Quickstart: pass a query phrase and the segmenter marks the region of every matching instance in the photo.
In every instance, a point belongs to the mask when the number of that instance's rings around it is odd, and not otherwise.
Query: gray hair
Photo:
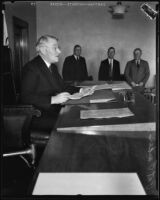
[[[37,41],[36,46],[36,50],[39,54],[40,50],[40,47],[47,43],[49,39],[54,39],[58,41],[58,38],[54,36],[50,35],[45,35],[41,36]]]

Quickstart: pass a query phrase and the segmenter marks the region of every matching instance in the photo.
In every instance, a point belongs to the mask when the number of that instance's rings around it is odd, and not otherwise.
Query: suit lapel
[[[140,59],[140,66],[138,71],[138,75],[141,77],[144,72],[143,65],[143,63]]]
[[[115,65],[115,60],[113,58],[113,69],[112,76],[114,76],[116,68]]]
[[[49,82],[51,86],[55,88],[55,82],[53,76],[53,74],[51,73],[46,65],[40,56],[39,55],[39,59],[38,62],[39,60],[38,66],[39,70],[40,69],[42,75],[43,73],[43,77],[44,75],[48,81]]]
[[[72,55],[73,62],[76,63],[77,61],[74,55]]]

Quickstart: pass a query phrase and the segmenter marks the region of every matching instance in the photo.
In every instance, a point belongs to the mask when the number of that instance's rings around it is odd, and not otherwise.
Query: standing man
[[[133,52],[134,59],[130,61],[128,61],[125,68],[125,72],[124,72],[127,82],[136,90],[140,92],[143,92],[145,85],[150,75],[150,73],[149,66],[147,61],[141,59],[142,51],[140,48],[135,48]]]
[[[87,69],[85,58],[81,56],[81,46],[79,45],[75,45],[73,51],[73,55],[66,57],[63,65],[62,76],[63,74],[63,79],[66,81],[82,81],[87,80],[89,79]]]
[[[115,49],[114,47],[110,47],[108,50],[107,55],[108,53],[108,58],[102,61],[101,62],[99,70],[98,79],[101,80],[105,81],[112,80],[120,80],[120,65],[119,61],[115,60],[114,57],[115,53]]]
[[[21,95],[21,103],[26,104],[31,104],[40,109],[42,114],[41,117],[33,119],[32,128],[38,128],[42,130],[50,132],[52,129],[59,113],[62,103],[66,102],[69,98],[70,94],[80,91],[81,92],[86,92],[87,90],[65,84],[59,73],[55,64],[59,61],[59,56],[61,52],[58,45],[58,40],[56,37],[49,35],[44,35],[39,38],[36,45],[37,56],[26,64],[23,68],[22,72]]]

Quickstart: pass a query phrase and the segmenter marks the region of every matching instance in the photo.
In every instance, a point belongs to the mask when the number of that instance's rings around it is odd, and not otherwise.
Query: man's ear
[[[46,53],[46,47],[45,46],[41,46],[41,53],[45,55]]]

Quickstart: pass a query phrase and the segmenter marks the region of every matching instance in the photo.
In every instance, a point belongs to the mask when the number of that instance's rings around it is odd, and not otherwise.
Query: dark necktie
[[[109,70],[109,76],[112,77],[112,63],[110,59]]]
[[[139,61],[137,61],[137,67],[139,70],[140,66]]]

